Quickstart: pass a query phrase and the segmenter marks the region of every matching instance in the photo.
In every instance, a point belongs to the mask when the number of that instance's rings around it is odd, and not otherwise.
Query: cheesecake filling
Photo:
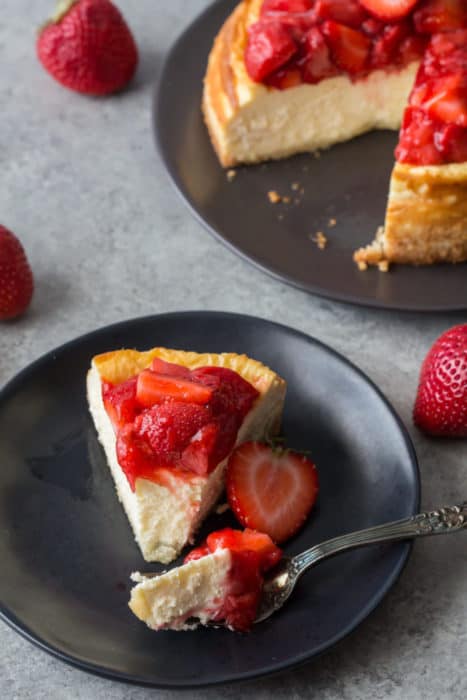
[[[207,476],[221,463],[234,447],[240,426],[260,394],[249,382],[232,370],[220,367],[202,367],[192,370],[155,358],[150,368],[123,382],[116,384],[102,381],[102,397],[105,408],[115,430],[117,460],[134,492],[137,478],[143,478],[170,488],[174,482],[174,476],[188,482],[200,476]]]

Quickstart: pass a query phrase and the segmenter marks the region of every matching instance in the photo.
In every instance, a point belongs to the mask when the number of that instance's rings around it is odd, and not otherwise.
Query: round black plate
[[[247,635],[206,628],[184,633],[150,631],[132,615],[127,607],[130,571],[162,569],[145,563],[136,547],[88,414],[85,393],[85,375],[93,354],[121,347],[147,348],[156,344],[199,351],[242,351],[270,365],[289,381],[283,430],[289,445],[311,452],[320,472],[321,490],[317,507],[301,533],[286,546],[286,553],[295,553],[338,534],[414,514],[419,502],[419,478],[415,454],[406,431],[382,395],[359,370],[321,343],[289,328],[255,318],[216,312],[190,312],[169,314],[125,322],[88,334],[41,358],[11,381],[0,394],[0,560],[2,564],[0,595],[2,617],[28,639],[67,662],[107,677],[163,687],[191,687],[256,677],[300,663],[325,650],[356,627],[378,603],[397,578],[409,554],[410,544],[394,544],[347,553],[324,563],[302,580],[294,596],[282,611]],[[211,515],[200,535],[232,522],[228,516]]]
[[[360,272],[352,261],[352,251],[370,242],[378,226],[383,223],[390,175],[397,136],[390,132],[373,132],[323,152],[319,159],[307,154],[282,161],[238,169],[236,177],[229,182],[214,153],[200,111],[202,84],[208,54],[216,34],[225,18],[237,4],[236,0],[220,0],[208,8],[182,35],[174,45],[166,60],[155,96],[154,115],[156,138],[160,152],[173,181],[193,212],[210,231],[236,252],[275,277],[318,295],[362,305],[393,309],[423,311],[467,310],[467,265],[440,265],[422,268],[394,265],[389,275],[376,269]],[[270,204],[267,195],[270,189],[291,197],[291,204]],[[322,230],[328,238],[328,247],[321,252],[310,237]],[[327,225],[332,217],[338,223],[332,228]],[[291,189],[298,182],[299,190]]]

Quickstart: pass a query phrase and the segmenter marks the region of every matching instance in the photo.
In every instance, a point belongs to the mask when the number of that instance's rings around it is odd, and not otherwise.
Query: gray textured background
[[[130,91],[113,99],[89,100],[62,89],[45,74],[35,59],[34,30],[51,10],[52,0],[2,0],[0,27],[0,221],[21,236],[32,263],[37,287],[31,310],[22,320],[0,327],[0,385],[33,359],[72,337],[108,323],[145,314],[184,309],[221,309],[255,314],[282,322],[319,337],[359,365],[387,394],[411,432],[420,458],[424,507],[467,497],[467,445],[425,439],[413,429],[410,416],[420,363],[430,343],[446,328],[465,319],[465,315],[417,316],[358,309],[314,298],[268,278],[210,238],[185,208],[175,192],[153,150],[149,112],[153,78],[163,55],[175,36],[207,2],[203,0],[183,1],[119,0],[139,42],[142,58],[137,78]],[[223,697],[242,698],[368,698],[464,698],[467,693],[467,538],[463,536],[418,542],[402,578],[375,613],[351,637],[310,665],[274,678],[222,690]],[[218,689],[186,694],[135,688],[89,676],[54,659],[23,640],[5,625],[0,623],[0,698],[5,699],[57,700],[64,698],[107,700],[141,700],[145,698],[217,698],[222,692]]]

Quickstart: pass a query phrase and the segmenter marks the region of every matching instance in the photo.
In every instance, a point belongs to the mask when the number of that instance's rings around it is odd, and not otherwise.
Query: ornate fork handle
[[[321,560],[343,551],[366,545],[413,538],[423,536],[445,534],[467,529],[467,500],[460,505],[449,506],[421,513],[409,518],[362,530],[334,538],[316,546],[292,558],[289,564],[297,577],[304,573],[309,567]]]

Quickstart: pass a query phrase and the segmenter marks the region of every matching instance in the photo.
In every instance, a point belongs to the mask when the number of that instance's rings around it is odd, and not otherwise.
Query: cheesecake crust
[[[434,166],[415,166],[396,162],[392,174],[384,229],[379,230],[373,243],[354,252],[354,259],[357,264],[377,265],[383,261],[406,264],[425,265],[442,262],[458,263],[467,261],[467,163],[458,163]]]

